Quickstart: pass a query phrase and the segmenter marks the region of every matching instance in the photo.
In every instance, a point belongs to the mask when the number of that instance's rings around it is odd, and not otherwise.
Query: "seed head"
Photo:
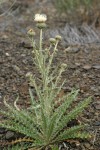
[[[45,23],[47,19],[47,16],[44,14],[36,14],[34,20],[35,22],[40,23]]]

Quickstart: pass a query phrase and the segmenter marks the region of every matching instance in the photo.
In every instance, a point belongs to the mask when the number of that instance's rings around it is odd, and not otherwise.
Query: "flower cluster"
[[[46,26],[47,16],[44,14],[36,14],[34,18],[34,20],[37,24],[35,25],[40,29],[46,28]]]
[[[47,16],[44,14],[36,14],[34,20],[35,22],[40,23],[45,23],[47,20]]]

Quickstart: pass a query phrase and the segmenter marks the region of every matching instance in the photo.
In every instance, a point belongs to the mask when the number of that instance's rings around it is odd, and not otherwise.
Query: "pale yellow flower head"
[[[44,14],[36,14],[34,20],[35,22],[40,23],[45,23],[47,19],[47,16]]]

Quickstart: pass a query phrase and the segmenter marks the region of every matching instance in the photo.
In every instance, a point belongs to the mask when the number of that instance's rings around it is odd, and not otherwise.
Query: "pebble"
[[[21,54],[22,57],[26,57],[26,54]]]
[[[93,123],[93,125],[98,126],[100,126],[100,121],[97,121]]]
[[[0,130],[0,134],[4,134],[6,131],[7,130],[1,127]]]
[[[86,149],[82,144],[81,148],[82,150],[86,150]]]
[[[11,55],[9,53],[5,53],[5,55],[9,57]]]
[[[0,92],[0,100],[2,98],[2,94]]]
[[[23,73],[19,67],[15,65],[12,66],[14,70],[15,71],[20,75],[23,75]]]
[[[93,87],[90,87],[92,91],[97,92],[98,92],[98,90],[96,86],[91,86]]]
[[[8,141],[10,139],[14,136],[14,132],[10,131],[8,131],[5,136],[5,137]]]
[[[90,144],[89,143],[85,143],[84,146],[88,149],[90,149]]]
[[[87,78],[87,74],[84,73],[83,76],[83,78]]]
[[[3,59],[0,58],[0,64],[4,63],[3,62]]]
[[[70,46],[64,50],[66,51],[64,52],[72,53],[76,53],[80,51],[80,48],[78,47],[70,47]]]
[[[25,64],[27,64],[27,60],[25,59],[26,60],[22,60],[23,64],[27,65]]]
[[[76,70],[73,74],[74,75],[78,75],[80,72],[80,70]]]
[[[100,96],[100,92],[98,92],[93,95],[97,97],[98,96]]]
[[[76,66],[72,64],[68,67],[71,69],[76,69]]]
[[[100,64],[96,65],[91,66],[95,69],[100,69],[100,65],[98,65]]]
[[[3,35],[2,37],[3,39],[7,39],[10,38],[6,35]]]
[[[75,64],[78,68],[81,64],[79,63],[75,63]]]
[[[83,51],[88,54],[90,52],[89,48],[85,48]]]
[[[100,110],[100,102],[96,102],[98,103],[94,103],[94,106],[96,110]]]
[[[90,65],[85,65],[84,64],[83,69],[88,70],[89,70],[93,67]]]
[[[92,79],[96,79],[95,78],[93,74],[91,74],[87,76],[89,77],[88,78]]]

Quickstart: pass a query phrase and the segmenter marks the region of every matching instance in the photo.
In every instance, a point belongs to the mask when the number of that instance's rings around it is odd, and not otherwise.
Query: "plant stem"
[[[42,51],[42,37],[43,39],[42,34],[42,29],[40,29],[40,51]]]

